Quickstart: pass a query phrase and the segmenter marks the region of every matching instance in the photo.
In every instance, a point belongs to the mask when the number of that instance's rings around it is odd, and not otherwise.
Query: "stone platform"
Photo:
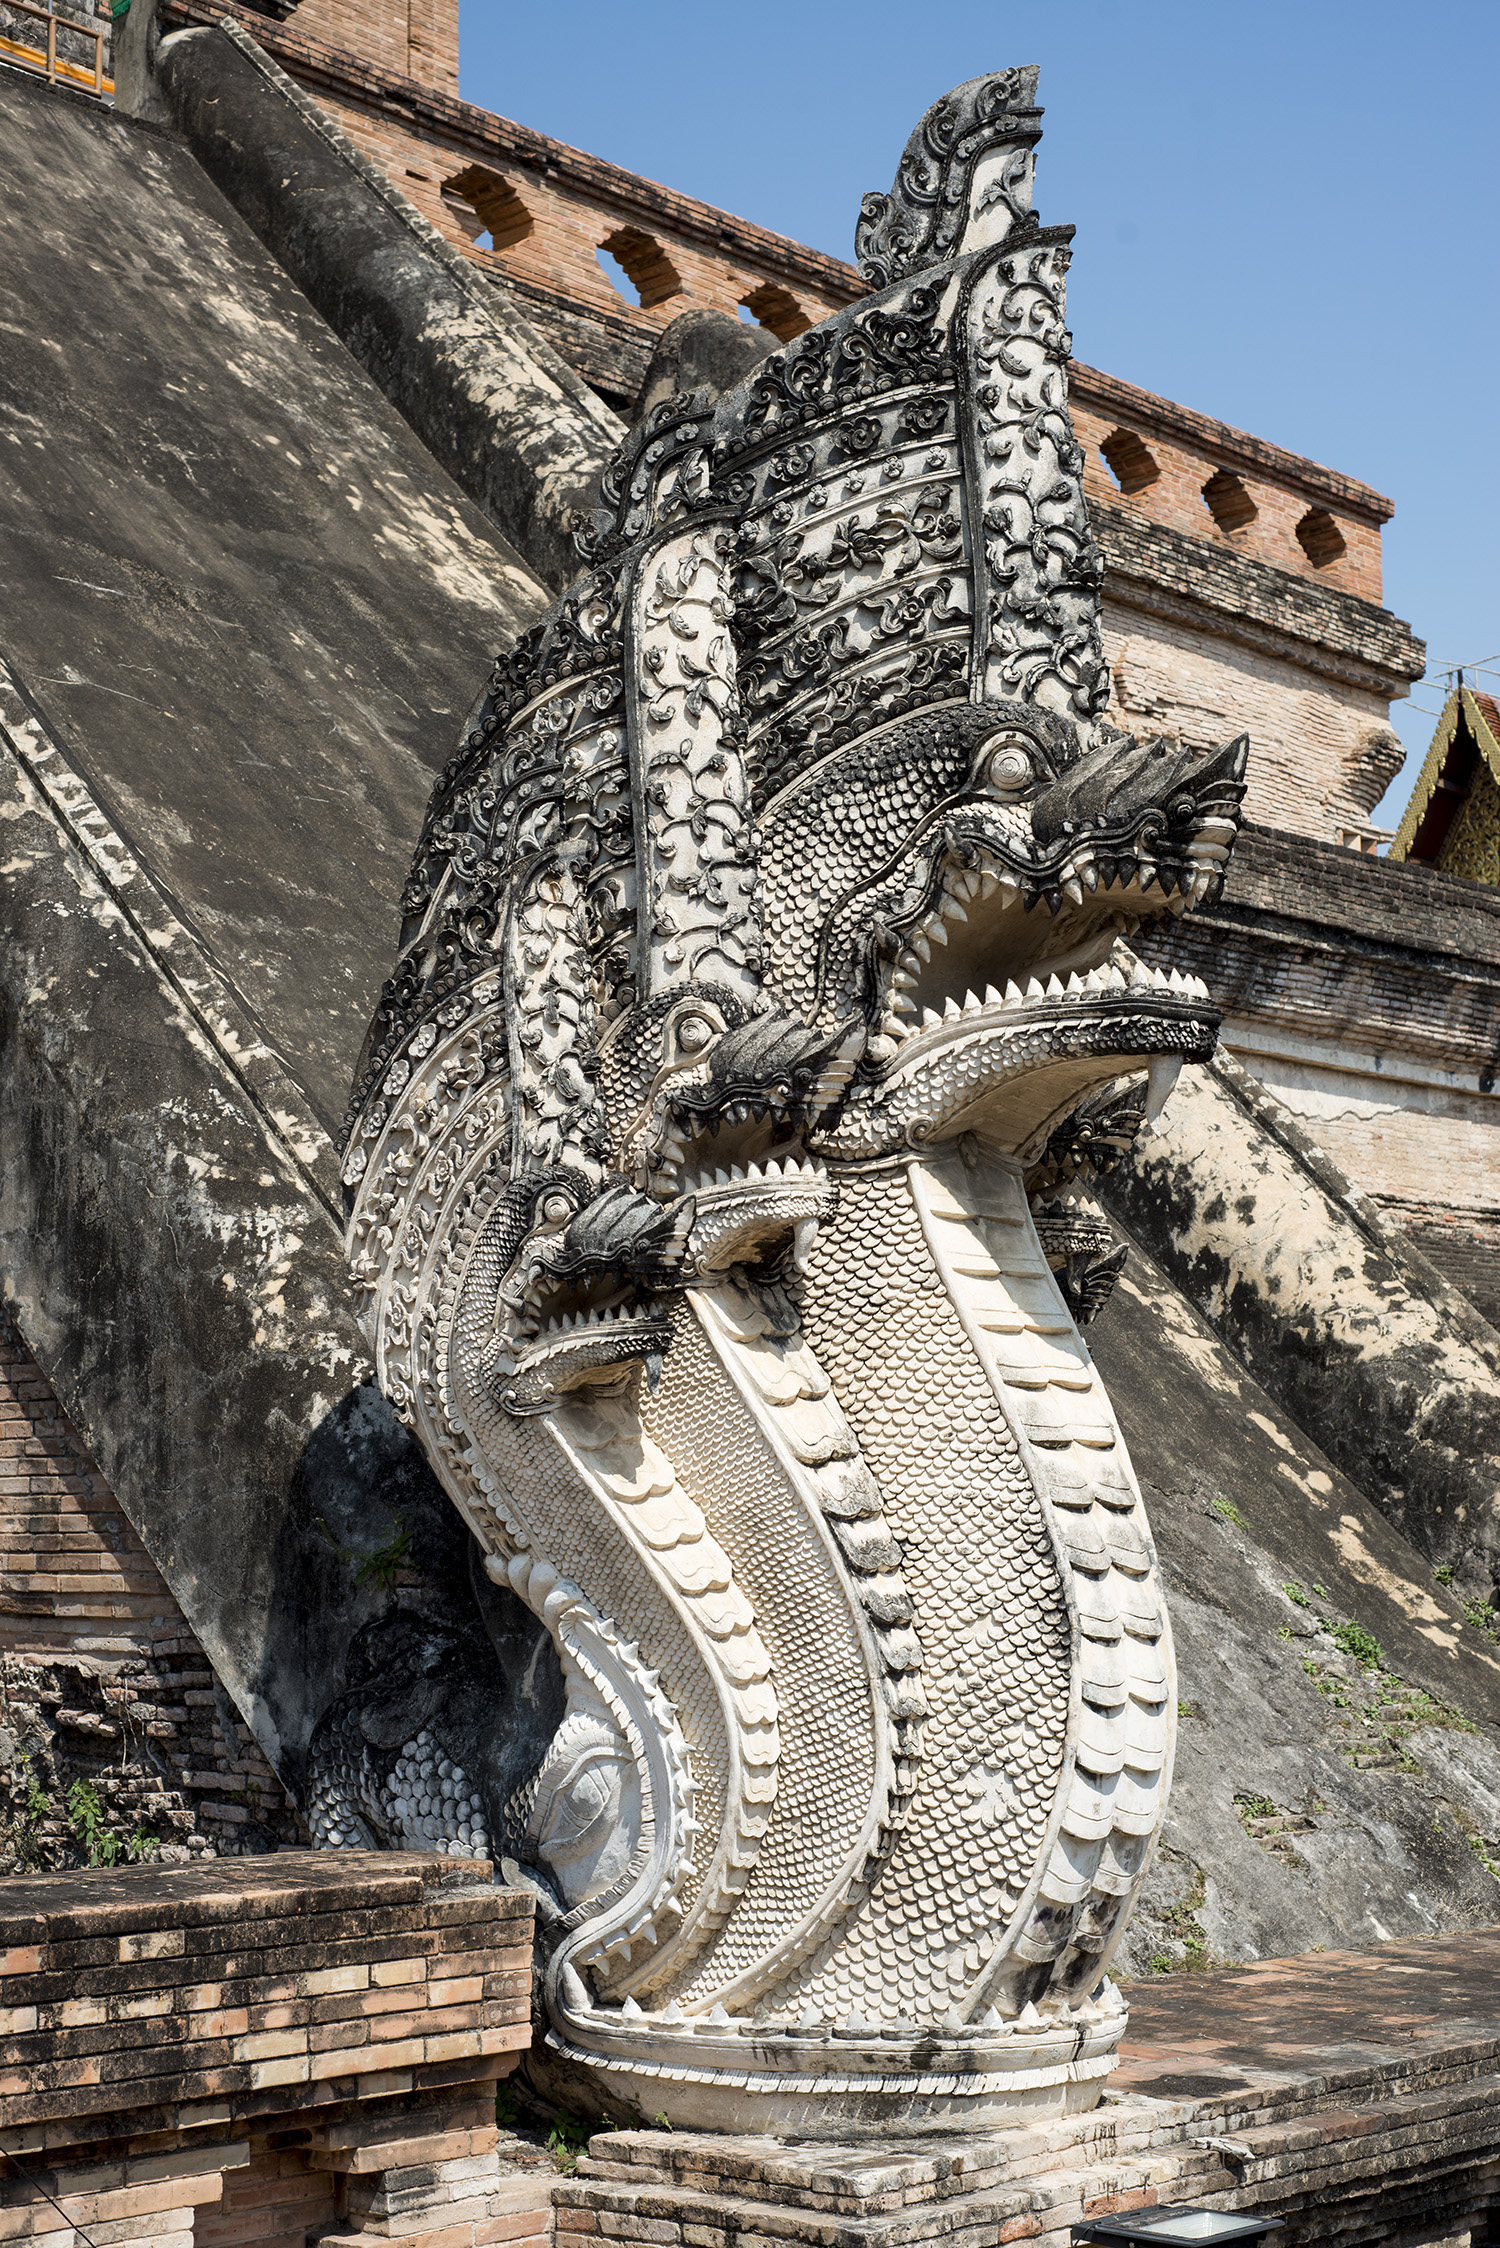
[[[1135,1984],[1121,2065],[1096,2112],[1029,2128],[856,2147],[647,2129],[596,2133],[574,2176],[557,2178],[538,2149],[495,2129],[495,2088],[529,2038],[531,1898],[491,1886],[485,1863],[389,1855],[288,1853],[190,1868],[125,1870],[0,1882],[0,2240],[162,2248],[346,2248],[386,2238],[413,2248],[578,2248],[597,2240],[676,2248],[988,2248],[1019,2240],[1060,2248],[1091,2218],[1178,2201],[1282,2217],[1286,2248],[1491,2248],[1500,2201],[1500,1929]]]
[[[140,1866],[0,1881],[0,2242],[47,2241],[55,2248],[286,2248],[399,2238],[407,2248],[469,2248],[542,2239],[549,2233],[548,2178],[523,2176],[497,2152],[496,2085],[530,2041],[531,1895],[494,1886],[488,1861],[396,1853],[292,1852],[185,1867]]]
[[[595,2137],[576,2177],[554,2190],[556,2232],[682,2248],[908,2248],[927,2241],[984,2248],[1021,2239],[1060,2248],[1087,2219],[1160,2203],[1187,2202],[1284,2218],[1286,2248],[1314,2242],[1406,2248],[1489,2238],[1490,2207],[1500,2200],[1500,1930],[1316,1955],[1131,1987],[1131,2025],[1105,2102],[1089,2116],[986,2136],[936,2137],[889,2151],[632,2130]]]

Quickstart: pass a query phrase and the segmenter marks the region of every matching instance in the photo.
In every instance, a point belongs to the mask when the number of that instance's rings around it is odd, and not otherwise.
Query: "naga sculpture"
[[[1169,1634],[1150,1536],[1114,1416],[1076,1328],[1106,1294],[1118,1256],[1075,1181],[1125,1146],[1140,1113],[1108,1088],[1210,1055],[1218,1018],[1201,983],[1142,967],[1123,943],[1141,921],[1217,895],[1236,828],[1246,750],[1140,744],[1109,725],[1095,552],[1066,402],[1068,229],[1032,213],[1035,69],[977,78],[927,112],[888,194],[865,198],[857,247],[870,294],[793,342],[725,397],[673,396],[608,469],[580,581],[507,657],[433,798],[404,900],[405,930],[357,1083],[346,1164],[351,1252],[381,1379],[473,1532],[488,1572],[542,1619],[562,1659],[567,1707],[538,1772],[487,1825],[455,1772],[456,1830],[532,1868],[548,1918],[545,2065],[613,2113],[813,2135],[1083,2108],[1098,2099],[1125,2016],[1106,1971],[1162,1821],[1176,1712]]]

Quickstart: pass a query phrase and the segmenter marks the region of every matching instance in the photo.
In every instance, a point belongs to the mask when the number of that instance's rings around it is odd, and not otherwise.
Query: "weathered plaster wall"
[[[1289,1113],[1223,1053],[1206,1069],[1185,1071],[1162,1122],[1104,1189],[1108,1205],[1139,1237],[1242,1364],[1429,1563],[1446,1566],[1468,1596],[1490,1602],[1500,1584],[1500,1337],[1336,1168]]]
[[[345,1544],[413,1502],[399,1485],[403,1443],[381,1407],[358,1391],[361,1342],[344,1302],[341,1247],[335,1217],[285,1135],[217,1048],[201,1017],[12,756],[0,763],[10,902],[0,966],[0,1256],[18,1327],[268,1756],[295,1784],[299,1752],[326,1697],[339,1639],[355,1627],[342,1573],[315,1531],[320,1510]],[[316,1125],[305,1109],[296,1137],[313,1145]]]
[[[1454,1214],[1478,1217],[1493,1210],[1499,1149],[1493,1103],[1475,1095],[1470,1105],[1422,1086],[1388,1082],[1384,1072],[1367,1076],[1331,1069],[1314,1072],[1298,1061],[1284,1066],[1277,1057],[1246,1050],[1247,1038],[1232,1037],[1228,1044],[1254,1076],[1301,1121],[1334,1161],[1395,1217],[1408,1204],[1422,1207],[1418,1190],[1423,1181],[1441,1182],[1444,1205]],[[1450,1099],[1459,1113],[1444,1113]]]
[[[0,654],[166,891],[181,904],[287,1061],[303,1073],[324,1123],[340,1118],[351,1062],[387,961],[397,902],[427,794],[486,675],[492,650],[539,609],[537,584],[450,482],[182,147],[161,134],[17,77],[0,82],[5,191],[0,197],[0,252],[14,309],[0,410],[6,469],[5,536],[0,542]]]
[[[1424,668],[1425,652],[1407,626],[1382,609],[1307,577],[1290,574],[1227,542],[1212,542],[1118,503],[1092,497],[1089,512],[1106,560],[1106,619],[1123,672],[1113,704],[1121,723],[1194,742],[1219,743],[1239,729],[1251,732],[1248,817],[1329,843],[1341,842],[1345,828],[1359,828],[1402,761],[1399,743],[1386,722],[1388,706]]]
[[[1198,628],[1145,615],[1106,594],[1104,638],[1114,677],[1112,709],[1116,722],[1139,734],[1208,748],[1245,731],[1252,739],[1246,814],[1263,825],[1315,833],[1331,841],[1339,829],[1361,826],[1399,763],[1399,746],[1388,724],[1388,696],[1371,687],[1321,676],[1297,663],[1295,648],[1240,647],[1207,621]]]
[[[541,581],[560,591],[576,571],[573,524],[593,500],[600,471],[623,432],[612,414],[500,294],[490,289],[252,40],[232,25],[175,34],[158,55],[158,81],[196,157],[415,431],[436,463],[452,475]]]
[[[1500,1645],[1372,1502],[1296,1424],[1129,1235],[1131,1249],[1124,1275],[1088,1338],[1127,1437],[1168,1584],[1178,1666],[1179,1724],[1176,1768],[1161,1852],[1125,1947],[1121,1970],[1132,1974],[1474,1926],[1500,1909]],[[1379,1668],[1348,1649],[1379,1648]]]
[[[0,567],[0,817],[8,895],[0,951],[0,1262],[19,1330],[268,1760],[295,1789],[313,1724],[346,1684],[351,1641],[396,1608],[445,1648],[471,1648],[495,1707],[507,1692],[468,1586],[467,1550],[453,1515],[370,1384],[348,1298],[331,1140],[393,937],[395,906],[426,797],[498,644],[536,609],[532,582],[178,143],[21,79],[1,78],[0,124],[7,174],[0,210],[8,284],[26,316],[8,342],[3,412],[8,473]],[[401,1516],[419,1583],[386,1592],[343,1559],[384,1545]],[[86,291],[77,284],[81,241],[91,242]]]
[[[1142,934],[1141,949],[1154,960],[1204,975],[1226,1007],[1223,1043],[1489,1319],[1500,1315],[1500,1096],[1495,1087],[1500,1044],[1500,897],[1420,864],[1400,864],[1253,827],[1241,837],[1221,902],[1182,921]]]

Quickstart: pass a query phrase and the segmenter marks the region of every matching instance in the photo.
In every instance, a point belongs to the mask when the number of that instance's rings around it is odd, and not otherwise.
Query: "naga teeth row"
[[[581,1310],[577,1312],[551,1316],[540,1331],[543,1337],[558,1335],[583,1328],[601,1327],[630,1322],[637,1316],[632,1306],[619,1306],[601,1310]]]
[[[1150,988],[1184,997],[1208,999],[1210,995],[1206,983],[1195,975],[1187,974],[1175,968],[1168,971],[1137,961],[1132,978],[1132,988]]]
[[[789,1155],[780,1161],[768,1157],[762,1165],[754,1162],[717,1169],[710,1178],[705,1174],[696,1189],[690,1187],[685,1191],[706,1191],[710,1188],[717,1188],[789,1181],[804,1183],[825,1177],[823,1165],[801,1159],[795,1155]]]
[[[663,1164],[674,1166],[679,1164],[687,1154],[692,1136],[691,1127],[668,1120],[660,1135],[658,1158]],[[725,1108],[721,1121],[725,1127],[737,1127],[752,1121],[761,1121],[771,1112],[772,1103],[763,1097],[735,1100]]]
[[[1024,985],[1008,981],[1003,992],[989,984],[981,998],[969,989],[962,1005],[950,995],[941,1013],[928,1007],[917,1024],[901,1023],[900,1015],[915,1012],[915,1003],[906,992],[893,992],[884,1028],[889,1035],[908,1036],[962,1020],[965,1016],[1030,1004],[1047,999],[1079,999],[1129,991],[1150,991],[1187,999],[1208,1000],[1209,991],[1202,979],[1174,968],[1170,972],[1138,962],[1129,976],[1111,963],[1082,974],[1030,976]]]
[[[949,864],[943,874],[943,889],[933,910],[908,936],[897,965],[914,980],[921,966],[930,961],[932,948],[948,943],[947,925],[968,921],[967,906],[1000,892],[1002,908],[1025,899],[1024,882],[983,857],[973,868]],[[1231,821],[1207,821],[1186,849],[1190,870],[1179,890],[1164,893],[1162,902],[1178,917],[1205,892],[1212,878],[1222,871],[1235,830]],[[1157,863],[1141,855],[1134,864],[1101,880],[1090,848],[1084,848],[1052,876],[1048,885],[1080,907],[1086,890],[1103,895],[1115,889],[1125,892],[1139,885],[1142,892],[1158,875]]]

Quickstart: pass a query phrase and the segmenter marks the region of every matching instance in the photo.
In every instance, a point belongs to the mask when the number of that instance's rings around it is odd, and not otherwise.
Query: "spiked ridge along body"
[[[1140,921],[1216,895],[1236,832],[1246,750],[1135,742],[1109,725],[1094,551],[1067,409],[1062,287],[1070,237],[1031,212],[1035,71],[976,79],[927,113],[889,196],[866,198],[858,246],[873,294],[795,341],[727,396],[668,399],[613,463],[579,583],[497,667],[478,717],[434,795],[405,895],[402,954],[371,1028],[344,1158],[352,1257],[381,1378],[474,1534],[489,1574],[545,1620],[563,1667],[567,1712],[531,1788],[485,1811],[486,1830],[544,1900],[548,2043],[531,2064],[573,2100],[709,2126],[845,2136],[1088,2106],[1098,2097],[1125,2015],[1106,1973],[1163,1817],[1175,1706],[1169,1632],[1138,1488],[1079,1328],[1102,1307],[1121,1261],[1086,1179],[1119,1159],[1182,1063],[1211,1053],[1218,1016],[1202,983],[1142,967],[1127,946]]]

